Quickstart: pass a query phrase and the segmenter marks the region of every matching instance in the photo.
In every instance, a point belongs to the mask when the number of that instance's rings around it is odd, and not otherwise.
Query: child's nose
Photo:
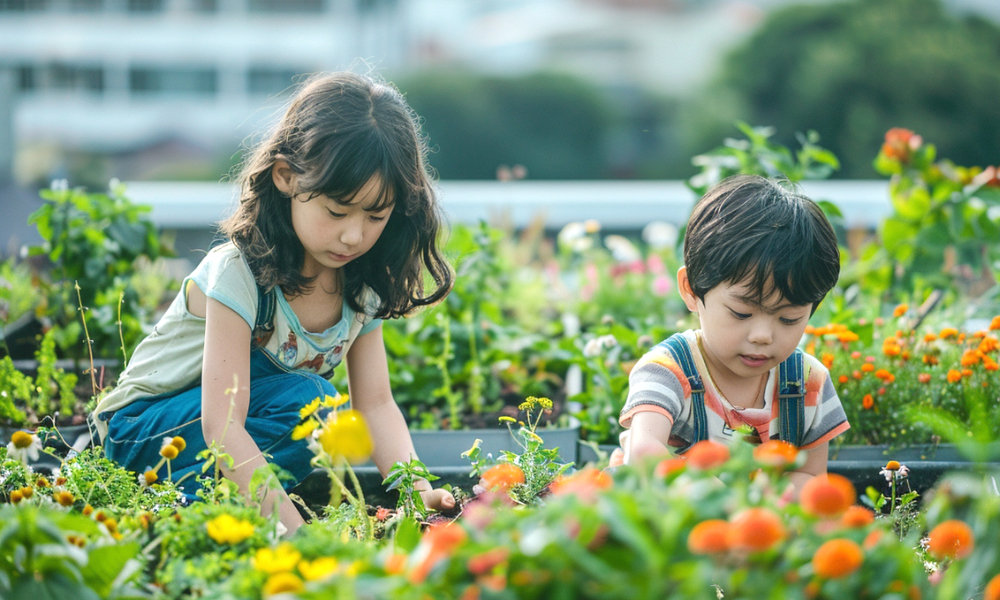
[[[340,238],[341,243],[352,247],[360,244],[363,239],[363,228],[359,225],[349,225],[342,230]]]
[[[771,328],[763,323],[752,326],[749,336],[750,343],[766,345],[771,343],[772,339],[772,335]]]

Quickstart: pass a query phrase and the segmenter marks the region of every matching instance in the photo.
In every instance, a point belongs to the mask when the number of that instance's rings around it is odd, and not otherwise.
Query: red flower
[[[882,153],[888,158],[897,160],[901,162],[909,162],[913,152],[920,148],[922,144],[922,137],[909,130],[902,128],[892,128],[885,134],[885,141],[882,147]]]

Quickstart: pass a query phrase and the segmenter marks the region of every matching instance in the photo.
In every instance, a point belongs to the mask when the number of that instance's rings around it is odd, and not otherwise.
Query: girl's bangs
[[[319,166],[312,187],[314,194],[322,194],[342,205],[350,204],[363,187],[375,176],[379,176],[382,182],[374,203],[363,207],[369,212],[379,212],[395,204],[401,186],[397,180],[400,176],[391,166],[391,160],[380,151],[377,144],[358,143],[349,150],[345,147],[341,147],[341,152],[324,160]]]

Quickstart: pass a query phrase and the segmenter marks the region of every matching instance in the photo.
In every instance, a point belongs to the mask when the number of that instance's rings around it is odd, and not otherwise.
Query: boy
[[[689,310],[698,314],[701,329],[676,334],[647,352],[631,371],[629,395],[620,416],[625,463],[647,456],[667,453],[668,445],[680,453],[703,438],[727,443],[741,426],[749,426],[761,440],[784,439],[806,451],[806,462],[790,475],[796,491],[810,478],[826,472],[828,441],[850,427],[827,370],[818,360],[796,349],[811,315],[837,281],[840,269],[839,250],[833,229],[819,207],[809,199],[762,177],[741,175],[728,178],[711,188],[695,206],[688,224],[684,246],[684,264],[677,273],[678,288]]]

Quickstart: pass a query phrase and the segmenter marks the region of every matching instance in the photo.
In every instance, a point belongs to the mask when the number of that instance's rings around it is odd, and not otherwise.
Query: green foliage
[[[581,80],[565,75],[542,73],[512,78],[491,77],[450,71],[443,73],[424,73],[400,82],[400,89],[406,90],[406,99],[423,120],[423,129],[435,151],[433,163],[443,179],[494,179],[500,165],[525,165],[533,179],[590,179],[604,177],[610,166],[603,150],[614,118],[607,104],[595,87]]]
[[[734,119],[774,126],[782,134],[784,143],[791,143],[790,133],[814,128],[842,160],[844,177],[869,178],[874,174],[867,158],[885,131],[892,127],[908,127],[938,141],[943,152],[963,164],[982,164],[1000,155],[1000,122],[996,118],[995,99],[1000,96],[1000,71],[990,66],[1000,62],[1000,26],[982,18],[954,16],[939,0],[853,0],[842,2],[798,4],[771,11],[757,31],[729,55],[716,81],[690,103],[689,111],[681,119],[689,130],[689,147],[698,151],[721,137]]]
[[[13,257],[0,264],[0,324],[4,325],[15,322],[21,317],[34,311],[41,303],[41,298],[32,280],[32,275],[26,265],[17,263]],[[2,340],[5,345],[6,340]]]
[[[412,457],[407,463],[396,462],[386,476],[382,484],[389,491],[398,490],[399,494],[397,509],[404,516],[412,519],[423,520],[427,519],[427,511],[420,494],[415,485],[420,480],[431,482],[440,479],[429,471],[424,463]]]
[[[135,204],[126,198],[122,184],[114,184],[108,194],[88,193],[82,189],[45,189],[40,192],[45,204],[31,215],[28,222],[35,225],[44,242],[29,249],[31,255],[47,255],[53,265],[49,278],[43,281],[48,301],[47,315],[63,330],[60,346],[67,348],[79,339],[78,302],[73,283],[80,283],[83,309],[91,311],[89,319],[94,346],[99,355],[115,357],[121,345],[118,318],[119,299],[124,295],[121,327],[127,347],[133,347],[143,335],[142,324],[145,315],[135,291],[129,284],[135,261],[140,258],[152,260],[171,252],[163,247],[152,222],[145,216],[150,207]],[[80,356],[84,348],[75,348],[75,355]]]
[[[0,359],[0,423],[12,425],[36,425],[42,422],[43,418],[48,417],[54,422],[56,413],[68,416],[74,414],[77,403],[75,389],[78,379],[76,374],[66,372],[55,365],[56,361],[54,332],[50,330],[42,338],[41,344],[35,355],[38,366],[36,376],[32,377],[16,370],[9,355]]]
[[[66,479],[64,488],[72,493],[81,505],[88,504],[95,507],[104,507],[116,513],[128,511],[148,511],[159,512],[168,510],[176,504],[179,493],[173,483],[166,481],[148,487],[139,484],[135,474],[125,469],[115,462],[105,457],[102,447],[91,447],[64,461],[60,471],[62,477]]]

